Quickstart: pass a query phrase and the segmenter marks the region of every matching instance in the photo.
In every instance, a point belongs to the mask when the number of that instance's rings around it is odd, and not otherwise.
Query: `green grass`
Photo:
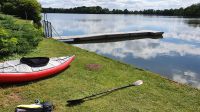
[[[142,70],[129,65],[125,64],[103,57],[91,52],[66,44],[53,40],[49,39],[45,39],[39,44],[38,48],[31,53],[26,56],[44,56],[55,57],[76,54],[76,59],[72,62],[70,67],[63,72],[53,77],[38,81],[22,85],[4,85],[0,86],[0,112],[12,112],[17,105],[22,104],[28,104],[32,103],[36,99],[51,101],[55,104],[55,112],[124,112],[149,112],[153,111],[162,112],[196,112],[200,111],[200,90],[190,87],[186,85],[179,84],[161,77],[157,74]],[[114,92],[106,96],[92,100],[86,102],[81,105],[70,107],[66,106],[66,100],[71,99],[83,97],[85,96],[115,87],[128,84],[135,81],[140,79],[143,80],[144,84],[138,87],[133,87]],[[88,64],[97,64],[101,65],[100,69],[96,70],[90,70],[85,66]],[[18,55],[19,56],[5,57],[0,59],[1,61],[5,60],[14,59],[22,57]]]

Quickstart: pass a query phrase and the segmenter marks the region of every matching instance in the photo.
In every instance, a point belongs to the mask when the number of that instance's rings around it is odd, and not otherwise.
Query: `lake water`
[[[165,32],[162,39],[148,39],[132,40],[116,42],[101,43],[79,44],[73,45],[87,50],[92,51],[104,56],[124,62],[153,72],[161,74],[163,76],[178,82],[190,84],[194,87],[200,88],[200,18],[182,18],[178,17],[156,16],[129,15],[106,15],[84,14],[48,14],[48,20],[52,22],[53,25],[60,35],[64,36],[75,35],[91,34],[100,33],[106,33],[124,31],[147,30],[154,30],[161,31]]]

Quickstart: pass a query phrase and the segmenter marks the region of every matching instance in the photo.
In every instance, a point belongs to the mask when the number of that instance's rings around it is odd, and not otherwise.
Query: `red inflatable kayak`
[[[75,56],[71,56],[71,57],[68,56],[66,57],[50,58],[48,62],[45,66],[39,67],[32,67],[26,64],[21,63],[20,60],[7,61],[3,63],[0,63],[0,83],[14,83],[25,82],[39,79],[55,74],[60,72],[67,68],[72,61],[74,60]]]

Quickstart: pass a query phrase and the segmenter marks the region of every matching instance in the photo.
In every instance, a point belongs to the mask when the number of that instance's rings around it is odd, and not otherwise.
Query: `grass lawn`
[[[81,49],[76,47],[53,40],[49,39],[44,39],[39,45],[37,49],[30,53],[25,56],[42,56],[55,57],[69,55],[76,55],[76,59],[72,62],[70,67],[63,72],[53,77],[38,81],[31,82],[27,84],[15,85],[0,85],[0,112],[13,112],[15,107],[20,104],[31,104],[36,99],[51,101],[55,104],[55,112],[148,112],[152,111],[163,112],[196,112],[200,111],[200,90],[190,87],[186,85],[179,84],[161,77],[157,74],[142,70],[129,65],[118,62]],[[144,84],[140,86],[136,87],[132,87],[111,93],[111,94],[92,100],[86,102],[80,105],[75,106],[71,107],[66,106],[66,100],[70,99],[79,98],[95,93],[115,87],[128,84],[135,81],[140,79],[143,80]],[[22,56],[14,56],[10,57],[0,58],[1,61],[20,58]],[[88,66],[88,64],[96,64],[100,65],[97,68]]]

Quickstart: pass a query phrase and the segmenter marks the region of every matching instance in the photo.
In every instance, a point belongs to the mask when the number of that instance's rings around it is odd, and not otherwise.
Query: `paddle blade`
[[[143,81],[141,80],[139,80],[133,83],[134,86],[139,86],[143,84]]]
[[[82,99],[77,99],[73,100],[68,100],[67,102],[69,107],[70,106],[78,105],[84,102],[84,100]]]

